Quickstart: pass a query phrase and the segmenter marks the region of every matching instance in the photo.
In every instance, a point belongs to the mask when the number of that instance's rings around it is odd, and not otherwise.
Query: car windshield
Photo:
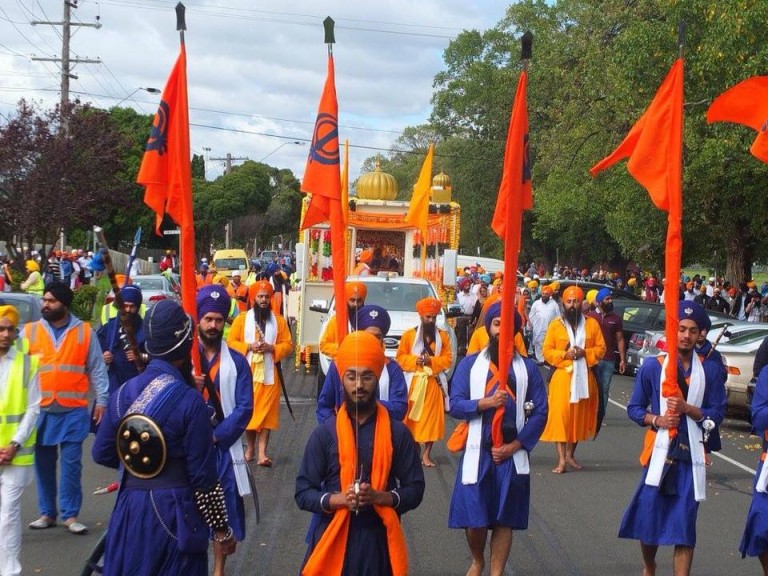
[[[663,325],[664,321],[664,310],[657,311],[654,307],[629,302],[616,307],[621,309],[622,318],[624,322],[635,323],[647,326]]]
[[[768,329],[754,329],[756,330],[751,330],[729,339],[727,342],[728,345],[743,345],[753,343],[753,342],[762,340],[768,336]]]
[[[393,283],[387,282],[376,282],[374,283],[366,283],[368,292],[365,300],[366,304],[375,304],[383,307],[390,312],[395,311],[400,311],[415,312],[416,303],[423,298],[434,297],[434,294],[428,285],[422,284]]]
[[[133,285],[137,286],[143,291],[164,291],[163,280],[159,278],[135,278],[133,281]]]
[[[224,270],[244,270],[247,268],[245,259],[240,258],[224,258],[215,260],[215,265],[217,269]]]

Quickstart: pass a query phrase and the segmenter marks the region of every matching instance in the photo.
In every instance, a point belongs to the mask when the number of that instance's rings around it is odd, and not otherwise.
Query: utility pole
[[[70,79],[76,79],[79,77],[71,72],[71,68],[73,64],[83,63],[88,64],[101,64],[101,59],[75,58],[70,58],[70,50],[71,26],[93,27],[99,30],[102,26],[97,15],[97,22],[93,23],[89,23],[71,22],[71,8],[77,8],[77,0],[64,0],[64,7],[63,18],[61,22],[51,21],[32,21],[31,25],[41,25],[62,26],[62,53],[60,58],[31,57],[32,61],[47,61],[59,63],[61,68],[61,102],[62,110],[66,110],[66,106],[69,101],[69,89]]]
[[[224,161],[225,163],[224,175],[231,173],[233,168],[232,163],[234,161],[246,161],[250,159],[247,157],[233,157],[231,153],[227,153],[226,157],[210,158],[211,161]],[[225,226],[225,249],[229,249],[231,244],[232,226],[232,221],[230,218]]]

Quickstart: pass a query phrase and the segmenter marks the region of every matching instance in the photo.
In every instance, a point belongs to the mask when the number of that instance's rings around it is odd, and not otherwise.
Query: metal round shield
[[[167,455],[166,443],[162,432],[156,422],[143,414],[129,414],[124,417],[118,425],[116,443],[117,453],[125,468],[133,475],[139,478],[146,479],[154,478],[163,470]]]

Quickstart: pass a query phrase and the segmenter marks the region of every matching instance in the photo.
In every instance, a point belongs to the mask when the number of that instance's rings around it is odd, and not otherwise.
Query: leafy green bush
[[[96,286],[87,285],[83,285],[74,292],[74,299],[69,311],[83,321],[90,321],[99,290]]]

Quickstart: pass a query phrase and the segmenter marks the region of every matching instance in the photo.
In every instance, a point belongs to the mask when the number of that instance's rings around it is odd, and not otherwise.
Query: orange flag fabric
[[[335,71],[333,57],[329,51],[327,76],[319,106],[311,145],[302,183],[302,191],[313,194],[301,225],[301,230],[326,222],[330,222],[331,238],[331,262],[334,272],[333,276],[335,307],[337,322],[337,343],[347,334],[348,317],[344,288],[347,268],[346,257],[346,227],[344,223],[345,210],[342,205],[342,187],[340,169],[340,156],[338,130],[338,104],[335,86]]]
[[[524,69],[520,75],[511,113],[504,158],[502,177],[492,223],[493,230],[504,242],[504,274],[502,282],[502,299],[500,344],[499,353],[499,374],[507,376],[514,352],[514,327],[515,299],[518,259],[521,243],[522,221],[522,212],[532,207],[532,195],[531,172],[529,156],[529,137],[527,103],[527,73]],[[492,437],[494,446],[498,447],[503,443],[502,426],[504,407],[496,409],[492,424]],[[499,384],[500,389],[507,389],[507,378],[501,377]]]
[[[768,76],[757,76],[745,80],[725,91],[714,100],[707,113],[707,122],[731,122],[741,124],[756,130],[758,134],[750,150],[753,155],[764,162],[768,163]]]
[[[630,173],[648,192],[655,205],[668,213],[668,226],[665,255],[665,304],[667,349],[669,358],[661,393],[666,397],[681,395],[677,380],[678,306],[682,245],[682,144],[684,91],[683,87],[684,69],[683,59],[679,58],[673,65],[648,108],[632,128],[624,140],[614,152],[594,166],[590,171],[593,176],[624,158],[629,157],[627,168]],[[676,430],[670,430],[670,437],[674,437]]]
[[[428,220],[430,196],[432,180],[432,174],[434,151],[434,144],[431,142],[421,170],[420,175],[414,188],[413,195],[409,207],[408,212],[404,220],[408,224],[418,229],[421,233],[422,242],[426,242],[428,227]]]
[[[192,185],[185,45],[181,44],[180,53],[165,86],[146,147],[137,179],[138,183],[145,186],[144,202],[156,212],[156,233],[160,235],[160,227],[164,214],[168,214],[180,228],[180,267],[182,302],[185,311],[196,321],[195,241],[192,194]],[[193,346],[192,358],[196,374],[201,373],[198,346]]]

